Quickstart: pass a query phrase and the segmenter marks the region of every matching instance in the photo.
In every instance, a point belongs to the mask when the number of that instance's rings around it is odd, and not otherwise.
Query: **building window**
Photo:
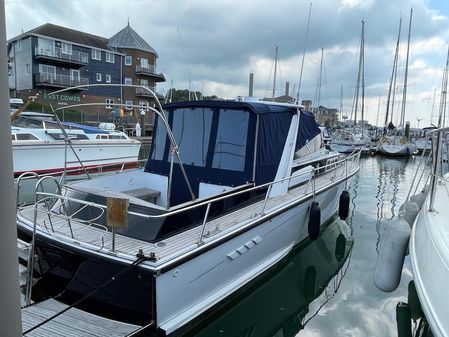
[[[124,80],[124,84],[127,85],[132,85],[132,78],[130,78],[126,77]]]
[[[40,75],[42,80],[55,80],[56,78],[56,67],[54,66],[39,64],[39,69]]]
[[[106,73],[105,78],[106,83],[111,83],[111,75],[107,74]]]
[[[148,101],[142,100],[140,101],[139,102],[139,110],[143,110],[148,111],[148,105],[149,107]]]
[[[97,82],[101,82],[102,80],[102,74],[100,73],[96,73],[96,80]]]
[[[125,65],[132,65],[132,56],[126,55],[125,58]]]
[[[25,69],[25,75],[30,75],[31,71],[31,66],[30,64],[26,64]]]
[[[140,59],[141,63],[141,67],[143,68],[147,68],[147,69],[149,68],[149,64],[148,59],[144,58],[142,58]]]
[[[125,109],[130,110],[132,107],[133,103],[132,99],[131,101],[126,101],[125,104]]]
[[[72,44],[66,43],[63,42],[61,48],[62,53],[72,55]]]
[[[106,99],[106,108],[108,109],[112,109],[113,105],[113,99]]]
[[[99,60],[101,60],[101,50],[96,49],[92,49],[92,59]]]
[[[18,40],[17,42],[16,49],[17,51],[21,51],[22,49],[22,40]]]
[[[106,62],[113,63],[115,62],[114,55],[114,54],[107,52],[106,53]]]

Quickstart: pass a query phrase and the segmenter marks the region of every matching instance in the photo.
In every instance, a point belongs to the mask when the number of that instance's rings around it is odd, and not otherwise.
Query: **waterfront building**
[[[154,99],[143,89],[112,87],[75,88],[62,94],[51,95],[51,92],[64,88],[94,83],[129,84],[139,84],[156,90],[156,83],[165,81],[164,75],[156,73],[157,52],[128,25],[110,39],[52,24],[48,23],[8,40],[8,61],[10,97],[22,98],[25,102],[31,98],[40,103],[60,107],[75,103],[101,103],[102,105],[84,107],[80,108],[81,120],[88,121],[110,121],[122,117],[139,118],[140,113],[145,107],[154,105]],[[146,122],[152,124],[153,113],[146,113]]]

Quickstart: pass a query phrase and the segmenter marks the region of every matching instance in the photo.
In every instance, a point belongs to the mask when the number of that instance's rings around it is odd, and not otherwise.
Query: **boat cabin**
[[[192,101],[187,102],[166,104],[163,114],[155,118],[153,139],[147,163],[143,171],[127,172],[120,176],[106,177],[69,185],[71,190],[76,192],[78,198],[104,204],[106,196],[129,197],[129,212],[151,215],[159,215],[170,212],[237,191],[248,189],[248,193],[244,193],[212,203],[209,213],[210,218],[224,213],[265,196],[267,187],[256,190],[250,188],[291,176],[294,152],[321,132],[310,112],[301,112],[300,106],[267,102],[209,101]],[[126,229],[118,229],[120,233],[152,242],[169,234],[200,224],[206,211],[206,204],[187,211],[150,220],[159,224],[150,226],[141,226],[142,219],[135,219],[131,213]],[[80,197],[81,190],[89,194],[87,198]],[[145,191],[149,191],[149,197],[145,196]]]

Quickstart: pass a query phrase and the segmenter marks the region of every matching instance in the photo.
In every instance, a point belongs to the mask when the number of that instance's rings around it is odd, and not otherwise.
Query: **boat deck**
[[[108,253],[133,260],[140,249],[148,257],[152,252],[155,256],[158,266],[200,246],[201,226],[195,227],[156,243],[152,243],[116,234],[115,239],[115,252],[112,252],[112,234],[102,229],[86,225],[71,219],[71,229],[74,235],[72,240],[70,229],[67,225],[67,218],[57,217],[51,213],[53,230],[51,230],[48,213],[46,211],[38,212],[37,223],[40,229],[70,244],[87,244],[89,249],[108,250]],[[233,212],[224,215],[206,223],[202,240],[204,244],[215,240],[262,217],[303,198],[311,198],[312,184],[307,183],[290,189],[286,194],[270,198],[259,201]],[[315,189],[317,193],[334,181],[336,182],[344,178],[345,174],[351,175],[356,172],[358,166],[348,161],[348,169],[343,166],[335,170],[321,174],[315,183]],[[19,216],[32,222],[35,207],[29,206],[19,210]]]
[[[57,317],[29,332],[26,336],[79,337],[97,337],[109,336],[112,337],[127,336],[141,328],[137,325],[133,325],[112,320],[97,316],[75,308],[71,308]],[[68,306],[53,299],[49,299],[22,309],[22,331],[24,332],[38,325],[47,319],[67,308]]]

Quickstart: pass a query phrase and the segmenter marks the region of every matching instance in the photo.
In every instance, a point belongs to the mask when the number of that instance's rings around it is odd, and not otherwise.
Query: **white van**
[[[24,103],[22,99],[18,98],[10,98],[10,111],[11,115],[13,113],[22,107]]]

